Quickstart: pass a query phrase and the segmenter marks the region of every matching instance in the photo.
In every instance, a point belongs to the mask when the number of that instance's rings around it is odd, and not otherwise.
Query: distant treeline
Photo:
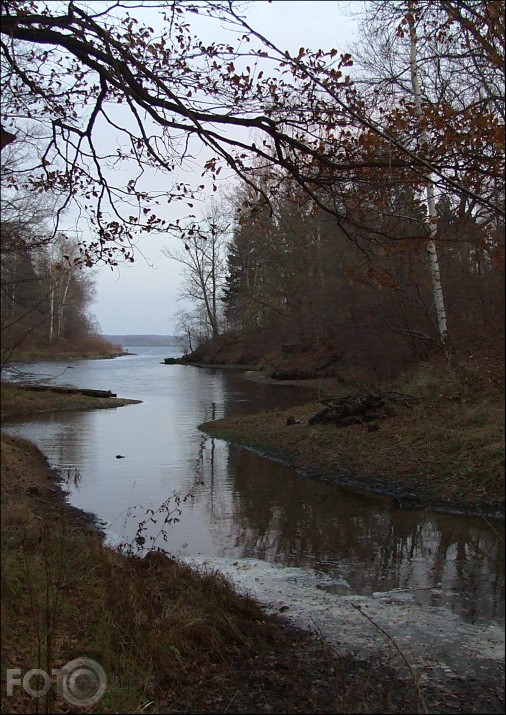
[[[170,335],[102,335],[103,338],[114,344],[122,346],[172,346],[177,343],[179,339],[178,336]]]

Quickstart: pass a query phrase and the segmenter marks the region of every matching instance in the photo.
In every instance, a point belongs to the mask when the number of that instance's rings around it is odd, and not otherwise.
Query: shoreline
[[[51,466],[46,455],[31,441],[21,437],[9,435],[2,432],[2,446],[10,445],[21,454],[23,454],[31,468],[18,481],[16,486],[17,490],[40,502],[39,507],[43,509],[47,508],[69,517],[69,524],[86,534],[97,536],[103,542],[105,538],[100,519],[93,513],[72,505],[67,500],[66,480],[60,470]]]
[[[437,502],[423,501],[414,496],[412,492],[401,487],[389,486],[381,482],[381,478],[375,478],[363,477],[344,470],[340,473],[328,474],[319,471],[309,466],[297,466],[287,458],[241,442],[229,437],[220,437],[219,426],[215,432],[211,422],[200,424],[198,428],[210,436],[220,438],[240,448],[279,463],[294,470],[301,477],[330,483],[336,486],[379,495],[392,498],[397,509],[406,510],[410,509],[446,513],[461,516],[479,517],[504,522],[506,513],[495,510],[491,511],[485,511],[462,505],[454,505],[444,502]]]
[[[504,404],[487,397],[483,403],[474,402],[457,379],[454,387],[435,383],[436,389],[443,391],[434,399],[421,398],[420,421],[429,427],[433,417],[448,433],[448,425],[456,415],[462,417],[468,409],[471,423],[474,411],[484,413],[490,406],[495,413],[489,422],[499,415],[492,430],[495,441],[491,446],[483,436],[480,451],[495,449],[503,455],[492,455],[492,468],[495,472],[485,485],[480,485],[480,466],[474,463],[470,456],[473,450],[469,443],[473,436],[470,426],[463,423],[461,432],[469,432],[466,445],[458,433],[459,424],[457,419],[451,450],[461,444],[465,447],[460,455],[458,449],[438,466],[437,455],[432,454],[427,461],[434,460],[433,482],[438,488],[440,480],[447,483],[450,495],[433,496],[427,473],[420,474],[420,465],[415,465],[412,472],[400,459],[392,459],[392,454],[385,454],[399,468],[388,475],[375,468],[374,460],[366,460],[370,468],[356,468],[353,458],[338,465],[330,447],[320,439],[317,448],[310,449],[301,457],[291,438],[286,445],[285,421],[298,412],[302,414],[299,424],[291,426],[290,430],[307,427],[308,402],[281,412],[264,412],[260,421],[248,416],[221,419],[199,425],[199,429],[212,436],[225,440],[292,468],[303,477],[326,481],[337,485],[384,495],[392,498],[399,509],[420,509],[505,521],[504,490],[504,449],[503,434],[498,434],[497,425],[504,424]],[[173,364],[184,364],[199,368],[243,370],[243,379],[290,389],[300,389],[315,393],[314,414],[322,407],[315,400],[326,397],[345,397],[365,389],[359,385],[332,377],[301,379],[275,379],[255,367],[237,364],[215,364],[184,362],[177,360]],[[399,438],[392,425],[407,423],[409,413],[400,411],[394,420],[388,419],[381,421],[380,430],[395,441],[395,453],[409,452],[413,445],[413,437],[407,429]],[[315,434],[325,431],[336,436],[351,435],[357,452],[366,451],[357,436],[357,430],[364,429],[355,425],[343,429],[331,427],[313,429]],[[363,433],[363,437],[374,446],[379,436]],[[412,425],[417,441],[423,434],[423,427]],[[488,415],[477,414],[477,427],[487,420]],[[439,382],[448,381],[448,377],[443,375]],[[452,488],[452,481],[463,489]],[[491,466],[485,461],[484,472]],[[271,430],[266,429],[265,421],[271,425]],[[464,410],[457,408],[460,401]],[[445,447],[441,438],[441,451]],[[384,466],[379,458],[379,467]]]
[[[5,667],[33,668],[36,662],[30,652],[41,645],[29,643],[36,630],[32,620],[33,601],[26,603],[27,594],[42,586],[36,605],[44,618],[47,573],[55,575],[49,589],[63,599],[64,609],[53,620],[51,642],[59,645],[51,657],[59,665],[76,656],[96,659],[113,678],[142,685],[138,688],[112,689],[92,712],[138,712],[155,703],[153,712],[221,712],[233,702],[235,712],[341,713],[346,712],[436,712],[441,699],[450,695],[465,712],[482,712],[480,702],[492,703],[490,712],[502,712],[500,664],[494,657],[492,668],[469,675],[423,672],[423,683],[412,673],[400,674],[395,654],[390,653],[388,645],[380,643],[377,655],[360,660],[354,656],[356,633],[363,633],[367,643],[375,643],[379,634],[357,614],[360,632],[346,626],[353,652],[347,655],[335,651],[322,638],[303,631],[292,610],[280,617],[286,606],[269,610],[268,605],[240,594],[241,590],[215,571],[185,565],[155,551],[144,557],[123,555],[105,545],[94,515],[68,505],[64,491],[65,479],[49,466],[46,456],[29,441],[2,436],[2,461],[5,440],[18,446],[7,452],[7,468],[2,471],[2,490],[8,487],[8,499],[1,502],[8,515],[3,525],[7,558],[5,563],[7,636],[3,644]],[[101,400],[104,407],[120,406],[110,398],[78,397],[83,402],[66,409],[94,409],[91,403]],[[24,713],[33,708],[33,701],[27,696],[5,703]],[[66,712],[65,703],[52,699],[47,712]],[[418,696],[425,700],[429,709],[418,709]],[[71,401],[76,395],[52,396]],[[479,655],[478,668],[489,662]],[[472,639],[478,631],[471,628],[467,637]],[[357,698],[365,709],[356,709]],[[121,667],[116,657],[122,651]]]
[[[301,387],[314,391],[316,400],[288,409],[220,419],[198,425],[202,431],[280,462],[294,469],[302,476],[391,497],[399,509],[421,509],[504,520],[504,404],[493,395],[480,396],[476,399],[452,387],[432,400],[422,397],[414,407],[397,409],[394,415],[378,420],[374,431],[369,431],[365,425],[352,424],[345,427],[333,425],[309,424],[309,419],[323,408],[316,396],[345,396],[356,392],[356,386],[341,384],[338,388],[334,379],[325,380],[297,380],[283,381],[285,388],[297,389]],[[264,382],[274,382],[255,373],[246,373],[244,378]]]

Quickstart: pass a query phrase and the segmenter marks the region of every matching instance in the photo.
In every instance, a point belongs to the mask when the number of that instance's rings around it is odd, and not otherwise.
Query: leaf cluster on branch
[[[37,161],[26,167],[19,179],[37,193],[54,192],[62,197],[56,218],[71,210],[92,237],[82,242],[79,262],[90,265],[100,260],[114,264],[118,259],[133,260],[132,239],[135,233],[182,231],[179,221],[164,218],[166,205],[182,201],[190,211],[199,191],[216,188],[222,176],[233,174],[262,194],[262,188],[256,178],[259,166],[281,185],[287,178],[299,186],[309,201],[334,218],[351,239],[357,227],[367,228],[374,201],[364,210],[349,214],[344,201],[351,185],[363,185],[365,193],[390,181],[419,190],[429,170],[439,190],[456,194],[493,215],[502,212],[496,184],[502,181],[504,158],[503,119],[494,104],[455,106],[448,102],[427,103],[425,118],[430,145],[421,145],[413,103],[407,97],[395,108],[384,103],[371,108],[366,95],[358,90],[348,73],[353,60],[349,54],[302,48],[293,57],[249,26],[239,2],[162,2],[46,3],[35,0],[1,0],[1,46],[4,131],[17,136],[40,124]],[[458,38],[473,58],[481,51],[482,59],[475,70],[489,86],[500,70],[502,14],[496,12],[496,2],[430,2],[416,3],[419,24],[439,33],[450,63]],[[218,29],[218,25],[233,32],[234,42],[210,42],[194,33],[194,28]],[[195,168],[198,156],[204,156],[200,180],[193,186],[180,178],[187,170]],[[406,3],[394,3],[400,11],[407,12]],[[426,230],[418,228],[416,236],[426,238]]]

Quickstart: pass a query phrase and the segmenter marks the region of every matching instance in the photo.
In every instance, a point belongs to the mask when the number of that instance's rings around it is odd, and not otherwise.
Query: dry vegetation
[[[500,372],[467,363],[451,369],[434,360],[411,371],[387,386],[391,389],[415,396],[419,401],[413,408],[399,407],[396,415],[380,421],[377,431],[369,432],[366,425],[353,425],[340,429],[333,425],[309,425],[306,421],[322,407],[316,401],[287,411],[225,419],[202,425],[205,431],[282,459],[298,469],[333,481],[356,484],[395,495],[404,503],[431,505],[451,509],[504,514],[504,406]],[[294,416],[299,423],[286,425],[289,416]],[[341,394],[348,394],[349,387],[341,388]],[[339,390],[338,383],[333,381],[334,390]]]
[[[475,687],[459,681],[450,699],[432,684],[425,684],[421,697],[412,679],[400,679],[391,660],[358,662],[349,657],[337,657],[319,639],[297,631],[278,618],[267,616],[255,601],[237,594],[220,574],[197,571],[156,552],[143,559],[124,555],[105,547],[89,516],[68,506],[43,455],[31,443],[2,435],[2,668],[19,667],[23,672],[35,666],[50,670],[78,657],[90,657],[101,663],[109,677],[109,687],[94,712],[237,713],[403,713],[426,712],[431,702],[438,703],[437,712],[482,712]],[[24,410],[24,414],[52,408],[62,409],[62,400],[70,408],[96,407],[98,399],[37,393],[6,387],[4,408]],[[3,687],[3,712],[89,712],[69,706],[51,691],[43,701],[35,701],[17,689],[15,698],[6,698]],[[314,439],[324,442],[329,437],[316,430]],[[287,429],[286,435],[300,435],[299,426]],[[283,424],[276,417],[276,429],[285,434]],[[111,406],[114,401],[106,398],[102,405]]]
[[[37,666],[49,671],[77,657],[92,657],[102,664],[109,678],[109,687],[95,712],[227,712],[247,713],[260,712],[319,713],[328,712],[418,712],[416,693],[410,681],[400,681],[389,667],[391,679],[378,684],[377,665],[336,657],[317,639],[300,633],[265,614],[255,601],[238,595],[220,574],[199,572],[156,552],[143,559],[125,556],[103,546],[100,535],[92,529],[91,521],[83,513],[64,505],[61,491],[55,487],[54,478],[41,453],[26,441],[2,436],[2,668],[19,667],[23,672]],[[69,706],[50,692],[47,700],[38,703],[17,689],[15,698],[4,698],[2,712],[69,712]]]
[[[37,413],[51,411],[89,409],[101,409],[118,407],[138,402],[139,401],[119,398],[102,398],[86,396],[77,392],[73,394],[67,394],[49,391],[43,393],[12,384],[2,382],[1,386],[2,394],[1,402],[2,408],[2,417],[8,417],[12,415],[25,418]]]
[[[10,348],[6,341],[2,356],[10,361],[28,361],[41,359],[62,361],[72,359],[114,358],[123,354],[123,349],[119,346],[113,345],[106,340],[99,336],[84,336],[71,341],[60,337],[51,342],[23,340],[15,348]]]

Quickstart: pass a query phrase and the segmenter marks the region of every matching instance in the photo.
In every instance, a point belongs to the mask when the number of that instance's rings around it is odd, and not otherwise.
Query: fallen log
[[[87,396],[103,398],[114,398],[118,395],[109,390],[98,390],[83,388],[75,388],[56,386],[28,385],[22,385],[23,389],[40,392],[49,391],[64,394],[81,394]]]
[[[314,415],[308,420],[309,424],[334,424],[340,427],[344,427],[353,424],[364,424],[396,415],[396,405],[401,405],[410,408],[417,402],[416,398],[410,395],[392,392],[372,393],[361,395],[351,395],[341,398],[332,397],[321,399],[320,403],[325,407]]]
[[[88,396],[106,398],[114,398],[118,395],[109,390],[106,391],[102,390],[82,389],[78,391],[84,395]]]

